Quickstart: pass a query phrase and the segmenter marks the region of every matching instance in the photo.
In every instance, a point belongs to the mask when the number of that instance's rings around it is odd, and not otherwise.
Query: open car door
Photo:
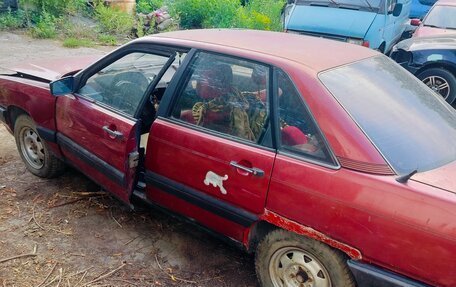
[[[169,67],[174,58],[174,53],[149,49],[143,45],[136,47],[132,45],[115,52],[76,76],[74,92],[57,98],[56,109],[57,141],[67,162],[84,171],[89,177],[123,201],[128,203],[136,180],[136,170],[139,159],[139,142],[141,130],[144,121],[139,114],[157,82],[157,78]],[[148,116],[154,117],[149,111]]]

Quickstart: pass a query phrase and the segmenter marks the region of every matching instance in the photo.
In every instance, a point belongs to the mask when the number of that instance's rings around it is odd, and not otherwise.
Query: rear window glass
[[[385,56],[377,56],[321,73],[319,77],[324,84],[347,111],[382,154],[396,172],[400,174],[409,173],[414,170],[425,171],[444,165],[456,159],[456,111],[444,101],[442,97],[431,90],[412,75]]]

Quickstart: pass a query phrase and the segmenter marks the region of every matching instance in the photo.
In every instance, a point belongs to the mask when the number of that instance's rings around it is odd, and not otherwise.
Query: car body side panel
[[[284,217],[314,229],[333,239],[357,248],[361,253],[364,261],[393,270],[430,284],[437,282],[446,286],[454,286],[456,282],[455,258],[456,250],[456,222],[454,222],[456,198],[455,194],[412,181],[402,184],[396,182],[394,177],[369,175],[344,169],[331,170],[278,154],[276,161],[268,195],[267,209]],[[431,266],[426,258],[434,258]]]
[[[145,163],[146,170],[150,170],[174,181],[186,184],[190,187],[203,192],[220,201],[232,204],[254,214],[263,214],[268,186],[275,156],[275,152],[257,148],[202,132],[187,126],[174,123],[158,118],[154,123],[150,132]],[[243,164],[243,161],[247,161],[264,172],[263,176],[255,176],[241,172],[229,164],[232,160]],[[221,186],[217,186],[206,181],[209,172],[224,177]]]
[[[212,212],[193,204],[188,201],[175,196],[151,185],[147,186],[147,198],[153,203],[166,208],[176,213],[183,215],[193,221],[196,221],[200,224],[228,237],[238,242],[243,242],[244,233],[247,228],[223,217],[217,215]]]
[[[136,122],[126,118],[78,96],[67,95],[57,97],[56,119],[58,132],[57,137],[59,143],[65,156],[86,174],[93,177],[96,181],[125,202],[129,202],[129,198],[135,176],[135,169],[131,169],[128,165],[128,155],[137,149]],[[102,127],[107,127],[112,130],[117,131],[123,134],[120,138],[112,138]]]
[[[18,108],[28,113],[37,125],[39,127],[52,131],[56,131],[55,122],[55,98],[49,93],[49,87],[47,83],[40,82],[27,79],[8,76],[0,76],[0,106],[6,107],[7,113],[7,117],[6,121],[10,130],[14,130],[14,125],[9,117],[13,108]],[[58,156],[61,156],[58,146],[52,142],[48,142],[48,145],[53,153]]]

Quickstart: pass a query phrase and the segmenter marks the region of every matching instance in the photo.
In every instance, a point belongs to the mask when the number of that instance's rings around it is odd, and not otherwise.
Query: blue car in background
[[[424,17],[437,0],[412,0],[412,4],[410,12],[409,18],[416,18],[423,19]]]
[[[405,30],[407,24],[411,6],[411,0],[289,0],[287,5],[284,10],[283,21],[284,19],[284,31],[291,33],[296,33],[327,38],[365,46],[387,53],[400,38]]]

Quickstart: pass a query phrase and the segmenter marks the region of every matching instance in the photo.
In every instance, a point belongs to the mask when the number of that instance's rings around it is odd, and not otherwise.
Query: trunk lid
[[[451,192],[456,194],[456,161],[455,161],[433,170],[418,173],[413,176],[411,180]]]

